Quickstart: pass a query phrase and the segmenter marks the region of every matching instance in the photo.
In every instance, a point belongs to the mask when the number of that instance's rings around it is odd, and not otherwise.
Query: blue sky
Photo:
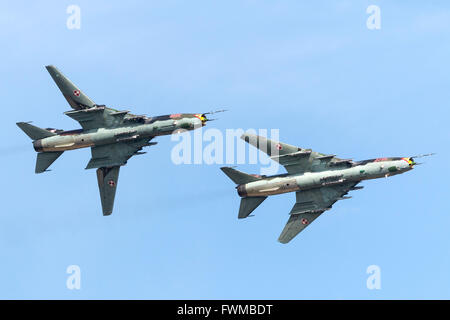
[[[446,1],[395,3],[388,1],[311,1],[240,1],[95,1],[0,2],[0,58],[2,110],[1,124],[2,206],[0,217],[0,298],[63,299],[144,299],[387,299],[450,298],[450,227],[447,159],[450,134],[448,127],[450,92],[450,7]],[[219,169],[220,165],[174,165],[169,154],[176,143],[168,137],[157,138],[159,145],[148,148],[148,155],[133,158],[121,171],[114,212],[110,217],[102,217],[95,172],[84,169],[90,157],[89,149],[67,152],[52,165],[52,172],[34,175],[35,153],[28,138],[16,127],[15,122],[32,120],[37,126],[76,129],[79,125],[62,113],[70,109],[43,66],[53,63],[97,103],[148,115],[230,109],[208,125],[224,131],[231,128],[279,129],[282,142],[358,160],[383,156],[402,156],[437,152],[414,171],[387,179],[364,182],[365,189],[353,192],[353,199],[339,202],[287,246],[276,242],[296,197],[291,193],[269,198],[255,212],[255,217],[239,222],[237,218],[239,199],[232,183]],[[81,269],[81,290],[66,289],[66,267],[77,264]],[[68,30],[66,8],[73,3],[81,8],[81,30]],[[366,8],[373,3],[381,8],[381,30],[368,30]],[[381,270],[381,290],[367,290],[367,266],[378,265]],[[239,165],[244,172],[258,172],[259,165]]]

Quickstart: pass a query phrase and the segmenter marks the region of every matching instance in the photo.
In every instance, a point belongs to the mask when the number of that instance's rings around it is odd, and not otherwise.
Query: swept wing
[[[91,152],[92,156],[86,168],[87,169],[118,166],[124,165],[127,163],[128,159],[135,155],[143,154],[146,152],[141,152],[143,147],[152,145],[157,143],[152,143],[148,142],[152,139],[139,139],[132,141],[128,141],[118,142],[111,144],[91,147]]]
[[[358,182],[350,182],[337,185],[296,192],[296,202],[290,213],[290,217],[278,240],[282,243],[287,243],[292,239],[325,211],[331,209],[332,205],[337,201],[345,198],[344,196],[351,190],[358,189],[355,187]]]
[[[91,99],[73,83],[59,71],[56,67],[49,65],[46,68],[69,104],[74,110],[65,112],[66,115],[79,122],[84,130],[89,130],[101,128],[109,128],[119,126],[126,121],[137,122],[144,120],[146,116],[138,116],[128,113],[128,111],[120,111],[100,105],[98,105]]]
[[[352,165],[352,161],[347,159],[341,159],[331,155],[324,154],[307,149],[294,146],[284,143],[271,140],[261,136],[246,133],[241,136],[242,139],[265,153],[273,160],[278,162],[283,165],[289,174],[300,174],[306,172],[317,172],[326,170],[330,170],[335,167],[350,166]]]

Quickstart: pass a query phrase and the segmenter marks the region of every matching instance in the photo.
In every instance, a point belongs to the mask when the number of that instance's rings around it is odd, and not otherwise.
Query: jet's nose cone
[[[195,117],[200,120],[201,125],[204,126],[206,125],[206,123],[208,120],[205,114],[195,114]]]
[[[404,157],[406,158],[402,158],[402,163],[404,170],[410,170],[414,168],[415,163],[413,158],[411,157]]]

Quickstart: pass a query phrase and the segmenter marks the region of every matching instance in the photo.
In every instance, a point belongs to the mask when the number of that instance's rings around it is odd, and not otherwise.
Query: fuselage
[[[202,114],[175,114],[171,115],[149,118],[139,118],[136,122],[130,121],[121,126],[112,128],[101,128],[89,130],[56,131],[57,135],[34,141],[33,146],[37,152],[42,152],[63,151],[89,147],[117,143],[123,141],[130,141],[138,139],[149,139],[156,136],[167,135],[184,130],[193,130],[201,127],[205,125],[206,119]]]
[[[382,158],[357,162],[350,167],[343,168],[341,169],[337,168],[319,172],[307,172],[300,174],[292,174],[273,176],[245,184],[240,185],[236,188],[240,197],[249,197],[266,196],[329,186],[342,184],[342,183],[373,179],[390,176],[406,172],[413,168],[413,161],[409,158],[402,158]]]

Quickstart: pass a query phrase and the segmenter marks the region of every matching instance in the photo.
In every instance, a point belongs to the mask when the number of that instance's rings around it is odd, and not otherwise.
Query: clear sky
[[[0,23],[1,161],[2,171],[0,227],[0,298],[50,298],[73,299],[109,298],[188,299],[339,299],[450,298],[450,216],[448,183],[450,74],[450,7],[447,1],[320,1],[94,1],[0,1]],[[43,66],[53,63],[97,103],[142,114],[157,115],[184,112],[202,112],[228,107],[209,127],[221,129],[278,129],[283,142],[357,160],[386,156],[406,156],[431,152],[438,153],[410,172],[387,179],[364,182],[365,189],[352,192],[353,199],[339,202],[286,246],[276,242],[295,200],[294,194],[274,196],[258,207],[253,218],[237,220],[239,200],[233,183],[219,170],[220,165],[174,165],[170,153],[176,143],[168,137],[157,138],[158,145],[147,148],[148,154],[133,158],[121,170],[114,212],[110,217],[102,217],[95,170],[83,170],[90,158],[89,149],[66,152],[51,166],[52,172],[34,175],[35,153],[28,138],[14,123],[32,120],[36,126],[74,129],[80,126],[62,113],[70,108]],[[381,271],[381,290],[369,290],[366,286],[367,266],[378,265]],[[374,4],[381,8],[381,30],[368,30],[366,7]],[[81,270],[81,290],[68,290],[66,267],[77,264]],[[81,10],[81,29],[68,29],[66,8],[75,3]],[[258,172],[261,165],[238,165],[245,172]]]

